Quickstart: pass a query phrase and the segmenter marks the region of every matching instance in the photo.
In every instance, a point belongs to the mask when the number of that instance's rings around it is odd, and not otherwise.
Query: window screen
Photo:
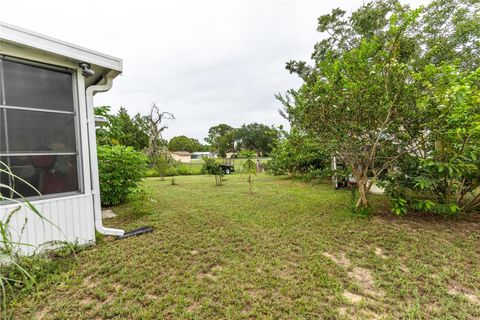
[[[39,67],[11,61],[3,61],[3,67],[6,105],[66,111],[74,112],[72,74],[70,73],[52,70]]]
[[[2,196],[9,198],[18,198],[20,194],[24,197],[29,197],[59,193],[78,191],[77,158],[75,155],[66,155],[44,154],[42,155],[21,156],[7,157],[0,157],[0,161],[7,164],[14,175],[14,177],[4,174],[0,178],[2,184],[11,186],[16,191],[14,192],[7,188],[2,188]]]
[[[48,152],[52,151],[65,152],[76,152],[75,131],[75,116],[72,114],[60,114],[45,112],[18,110],[12,110],[10,109],[6,111],[6,118],[8,126],[8,143],[10,152],[24,153],[27,152]]]
[[[33,65],[19,61],[13,61],[0,57],[0,92],[5,93],[0,100],[0,161],[8,166],[15,176],[0,173],[0,192],[3,197],[12,198],[39,196],[38,192],[42,195],[56,194],[79,191],[79,174],[76,123],[77,119],[74,106],[73,77],[71,72],[54,70],[48,67]],[[13,192],[5,185],[14,188]]]

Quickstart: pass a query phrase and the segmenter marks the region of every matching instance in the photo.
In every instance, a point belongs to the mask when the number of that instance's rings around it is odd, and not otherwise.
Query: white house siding
[[[31,254],[44,248],[48,247],[47,242],[54,241],[66,241],[83,245],[95,242],[95,233],[92,195],[77,195],[65,197],[55,198],[31,202],[46,220],[41,219],[29,208],[22,203],[20,211],[15,212],[9,225],[13,241],[29,244],[33,246],[20,246],[18,250],[25,254]],[[18,204],[0,206],[0,217],[4,220],[11,211],[21,206]]]
[[[3,55],[64,68],[71,70],[76,78],[74,94],[77,116],[77,144],[79,179],[79,189],[83,194],[72,193],[52,195],[45,199],[31,202],[48,221],[43,221],[24,204],[14,215],[9,225],[14,241],[30,244],[34,246],[22,246],[18,249],[23,253],[29,254],[41,249],[46,242],[55,241],[65,241],[77,243],[83,245],[95,242],[95,214],[100,215],[100,210],[95,213],[93,192],[99,192],[92,187],[98,179],[97,175],[92,175],[92,167],[96,166],[96,161],[91,160],[91,151],[96,147],[94,139],[89,138],[89,123],[94,127],[93,109],[88,109],[86,93],[88,87],[97,84],[105,84],[103,89],[108,90],[105,83],[122,73],[122,60],[117,58],[71,44],[30,31],[0,22],[0,54]],[[5,220],[9,213],[20,205],[10,204],[0,203],[0,220]],[[80,64],[85,62],[89,63],[96,74],[90,77],[83,77]],[[122,231],[105,228],[97,221],[97,229],[106,234],[113,231]],[[98,88],[97,92],[104,92]]]
[[[170,154],[172,158],[176,161],[179,161],[183,163],[191,163],[191,154],[180,154],[173,152],[170,153]]]

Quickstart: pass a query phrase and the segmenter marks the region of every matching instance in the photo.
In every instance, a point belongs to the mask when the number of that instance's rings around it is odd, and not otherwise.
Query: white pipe
[[[332,157],[332,169],[334,172],[332,176],[332,180],[335,190],[338,186],[338,182],[336,170],[337,170],[337,166],[336,157]]]
[[[95,121],[93,101],[93,94],[100,92],[105,92],[111,89],[113,82],[113,77],[108,74],[105,77],[105,84],[89,86],[86,90],[87,123],[88,127],[90,161],[92,192],[94,204],[94,215],[95,227],[98,232],[102,234],[108,235],[121,236],[125,233],[124,230],[109,228],[103,226],[101,213],[100,190],[98,168],[98,164],[95,125]]]

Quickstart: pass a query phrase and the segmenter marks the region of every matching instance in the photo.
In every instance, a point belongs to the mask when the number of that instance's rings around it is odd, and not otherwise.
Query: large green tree
[[[291,62],[286,66],[290,71],[298,74],[304,79],[304,83],[300,89],[289,91],[295,102],[283,97],[277,96],[283,102],[292,125],[300,127],[308,131],[325,145],[326,150],[348,166],[357,181],[360,196],[356,207],[369,207],[367,195],[372,184],[405,150],[412,137],[408,120],[415,109],[413,71],[407,65],[415,50],[409,35],[419,11],[410,11],[396,2],[378,2],[368,4],[353,13],[348,19],[344,17],[345,11],[337,9],[332,14],[320,17],[318,30],[332,35],[316,45],[314,55],[315,65],[311,67],[302,62]]]
[[[424,10],[418,24],[418,30],[415,35],[419,45],[420,56],[415,64],[421,68],[426,65],[431,64],[438,66],[447,63],[457,62],[457,67],[462,71],[473,71],[480,66],[480,2],[477,0],[437,0],[431,2]]]
[[[458,58],[468,60],[459,62],[466,70],[478,67],[479,29],[478,1],[460,0],[446,0],[434,1],[422,12],[422,8],[413,10],[395,0],[369,2],[348,16],[342,9],[336,9],[318,19],[318,31],[326,35],[325,39],[316,44],[312,57],[314,64],[310,65],[302,61],[291,61],[287,63],[287,70],[298,75],[305,81],[299,90],[290,90],[286,97],[278,96],[284,105],[284,114],[294,128],[304,130],[321,142],[330,153],[348,166],[358,182],[360,197],[356,207],[368,207],[368,192],[372,184],[377,180],[402,157],[415,152],[426,152],[423,143],[434,123],[429,121],[431,115],[419,108],[418,99],[424,95],[424,83],[419,81],[429,64],[439,65],[451,63]]]
[[[324,146],[311,135],[296,131],[295,129],[288,133],[284,132],[283,137],[272,151],[270,155],[272,159],[268,162],[267,171],[274,175],[287,175],[291,176],[300,175],[314,175],[322,174],[325,169],[330,168],[330,161],[328,153],[325,153]]]
[[[276,128],[268,126],[264,124],[258,123],[253,123],[249,124],[245,124],[238,128],[236,132],[236,138],[238,142],[242,149],[250,150],[255,151],[258,157],[264,155],[268,155],[272,150],[276,143],[278,142],[280,134]]]
[[[184,135],[180,136],[178,136],[174,137],[169,141],[168,146],[169,151],[181,151],[196,152],[204,150],[204,147],[200,144],[198,140],[193,138],[190,138]]]
[[[110,114],[110,106],[103,106],[95,108],[95,114],[104,117],[108,122],[100,126],[97,130],[97,141],[99,145],[119,145],[130,146],[139,151],[148,147],[148,123],[146,118],[138,113],[133,117],[130,116],[125,108],[121,107],[116,114]]]
[[[204,139],[210,146],[211,151],[218,153],[221,157],[225,157],[226,153],[234,151],[235,145],[235,135],[236,129],[229,125],[225,124],[220,124],[215,126],[214,126],[209,129],[207,138]]]

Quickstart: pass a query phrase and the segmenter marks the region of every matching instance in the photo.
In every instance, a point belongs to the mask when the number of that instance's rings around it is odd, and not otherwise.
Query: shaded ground
[[[243,175],[231,175],[223,187],[214,187],[214,178],[204,176],[176,177],[177,185],[172,186],[168,180],[151,179],[147,183],[151,190],[151,199],[115,208],[119,217],[107,220],[109,224],[127,229],[148,225],[155,227],[154,233],[118,241],[105,238],[97,245],[78,254],[77,261],[66,270],[59,271],[40,283],[38,295],[21,295],[12,304],[17,318],[74,319],[215,319],[223,318],[312,319],[324,318],[391,319],[406,318],[445,319],[480,319],[480,223],[474,221],[433,218],[428,216],[397,218],[385,213],[369,219],[352,216],[349,211],[350,195],[349,191],[333,191],[329,185],[308,184],[264,176],[257,177],[254,182],[255,194],[249,194],[246,179]],[[375,202],[382,213],[381,197],[376,197]]]

